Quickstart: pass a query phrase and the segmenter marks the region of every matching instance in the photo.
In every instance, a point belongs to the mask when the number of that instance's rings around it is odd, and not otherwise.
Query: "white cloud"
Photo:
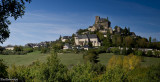
[[[9,27],[11,32],[9,39],[7,39],[7,40],[3,45],[13,44],[14,45],[24,45],[24,44],[33,42],[33,43],[37,42],[46,41],[56,40],[61,35],[71,35],[71,34],[76,32],[78,28],[87,26],[89,25],[80,22],[76,23],[77,21],[74,17],[75,16],[74,14],[72,18],[72,16],[70,13],[67,18],[67,16],[56,15],[48,14],[40,14],[30,13],[26,13],[26,15],[22,18],[24,19],[19,19],[16,21],[15,21],[11,19],[12,23]],[[80,18],[78,21],[81,21]],[[75,19],[70,19],[73,18],[74,18]]]

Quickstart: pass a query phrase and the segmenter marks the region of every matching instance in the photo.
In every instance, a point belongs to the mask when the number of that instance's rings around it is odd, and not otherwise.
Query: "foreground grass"
[[[0,59],[3,59],[7,64],[9,66],[13,64],[18,65],[28,65],[37,60],[42,61],[40,62],[45,62],[48,55],[49,57],[49,54],[43,54],[39,52],[41,51],[37,51],[30,53],[26,55],[0,55]],[[58,54],[58,56],[63,64],[68,66],[72,66],[78,64],[82,64],[84,63],[83,59],[83,55],[82,53],[78,54],[72,53],[65,53],[61,54]],[[147,66],[156,64],[160,63],[160,58],[148,57],[144,57],[144,62],[141,62],[142,66]],[[100,62],[101,63],[105,65],[107,65],[108,61],[114,54],[110,53],[102,53],[104,54],[99,54],[99,58]],[[119,55],[122,56],[124,55]]]
[[[37,60],[43,61],[42,62],[46,60],[46,56],[47,58],[48,54],[41,54],[40,51],[34,51],[36,52],[29,53],[25,55],[0,55],[0,59],[3,59],[9,67],[11,65],[13,64],[18,65],[28,65]]]

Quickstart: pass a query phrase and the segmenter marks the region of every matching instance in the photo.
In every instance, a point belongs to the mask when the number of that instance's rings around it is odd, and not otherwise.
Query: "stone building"
[[[101,18],[98,16],[96,16],[95,19],[95,25],[100,25],[104,26],[105,30],[106,29],[111,26],[111,22],[107,19],[109,18],[105,19],[107,18]]]
[[[65,43],[63,47],[64,50],[68,49],[72,49],[71,45],[69,43]]]
[[[93,46],[101,46],[101,44],[96,34],[90,34],[88,35],[77,35],[75,38],[75,45],[79,46],[83,46],[88,45],[89,41],[91,42]]]
[[[67,40],[69,40],[73,37],[69,36],[63,36],[62,38],[61,36],[61,41],[64,42]]]
[[[109,18],[105,19],[107,18],[101,18],[98,16],[96,16],[95,19],[95,24],[93,26],[89,26],[88,30],[92,32],[97,31],[104,33],[107,33],[108,29],[110,33],[111,33],[112,35],[113,31],[111,27],[111,22],[107,19]]]
[[[4,48],[7,50],[14,50],[14,46],[10,45],[9,45]]]

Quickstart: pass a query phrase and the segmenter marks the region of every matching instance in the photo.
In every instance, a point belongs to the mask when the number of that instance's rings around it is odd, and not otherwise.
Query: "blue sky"
[[[31,4],[26,4],[26,11],[25,15],[17,20],[16,21],[11,18],[10,19],[12,23],[9,27],[9,28],[11,32],[10,37],[3,43],[5,44],[0,44],[3,46],[11,44],[14,45],[24,45],[27,43],[37,43],[43,41],[53,41],[59,38],[60,35],[64,36],[65,35],[71,35],[71,34],[76,32],[79,28],[85,29],[83,28],[88,28],[88,26],[93,25],[95,18],[95,16],[98,16],[106,18],[108,17],[111,22],[111,25],[113,29],[115,25],[117,25],[123,28],[126,26],[126,27],[130,27],[131,31],[135,32],[136,34],[147,38],[151,36],[160,40],[160,5],[159,7],[160,1],[156,0],[103,0],[32,0]]]

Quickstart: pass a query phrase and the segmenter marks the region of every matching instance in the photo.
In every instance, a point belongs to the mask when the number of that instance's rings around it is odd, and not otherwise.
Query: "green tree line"
[[[41,81],[45,81],[49,82],[52,81],[56,82],[60,81],[67,82],[92,82],[102,81],[109,82],[126,82],[130,81],[149,82],[158,82],[160,79],[160,64],[153,66],[146,67],[142,67],[140,61],[141,63],[141,58],[140,56],[136,56],[132,54],[122,57],[117,56],[113,56],[109,61],[107,66],[101,64],[97,62],[93,63],[93,61],[90,61],[84,64],[80,64],[76,65],[71,68],[69,68],[61,63],[56,53],[51,53],[53,54],[48,57],[46,62],[41,62],[37,60],[30,65],[28,66],[18,66],[12,65],[11,67],[7,67],[5,63],[1,60],[0,63],[0,74],[1,78],[8,78],[13,79],[17,78],[19,82],[20,81],[36,81],[34,82]],[[93,53],[95,52],[90,52]]]

